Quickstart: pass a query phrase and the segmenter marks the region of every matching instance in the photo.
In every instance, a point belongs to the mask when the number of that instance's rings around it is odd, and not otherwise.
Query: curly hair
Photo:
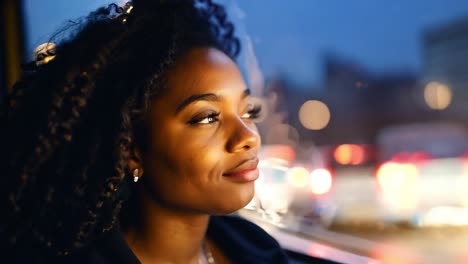
[[[77,22],[78,28],[56,46],[56,58],[45,65],[25,69],[21,80],[16,83],[8,102],[4,121],[6,128],[1,131],[2,149],[1,160],[3,205],[4,216],[0,222],[0,232],[6,248],[19,250],[23,248],[36,248],[51,255],[65,255],[84,246],[120,221],[125,222],[129,213],[124,210],[131,201],[132,189],[127,165],[134,146],[144,147],[145,133],[144,117],[150,106],[149,101],[165,91],[165,73],[175,64],[177,60],[192,48],[206,46],[216,47],[234,59],[240,51],[239,41],[234,35],[234,26],[228,20],[224,8],[210,0],[135,0],[124,7],[113,4],[98,9]]]

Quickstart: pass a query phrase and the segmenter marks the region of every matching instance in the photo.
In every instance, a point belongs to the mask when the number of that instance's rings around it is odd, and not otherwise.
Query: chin
[[[233,194],[227,195],[222,200],[220,204],[218,204],[217,209],[213,211],[212,215],[224,215],[233,213],[243,208],[253,199],[255,192],[253,183],[252,186],[247,189],[247,188]]]

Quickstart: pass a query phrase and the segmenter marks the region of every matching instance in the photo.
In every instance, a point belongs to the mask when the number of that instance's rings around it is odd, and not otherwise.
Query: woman
[[[1,136],[5,147],[1,158],[6,201],[1,229],[6,251],[4,255],[20,263],[287,263],[286,256],[276,241],[255,225],[239,218],[225,215],[240,209],[250,201],[254,193],[254,180],[258,177],[257,154],[261,142],[253,120],[259,115],[260,109],[252,100],[234,60],[239,51],[239,43],[222,7],[210,1],[170,0],[136,0],[121,7],[114,5],[99,9],[88,16],[75,35],[70,36],[29,69],[16,85],[7,115],[7,128]]]

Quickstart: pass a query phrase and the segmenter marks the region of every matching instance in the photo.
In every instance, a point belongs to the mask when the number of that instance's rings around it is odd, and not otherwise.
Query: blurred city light
[[[452,92],[450,88],[446,85],[438,82],[429,82],[426,86],[424,90],[424,98],[426,103],[431,109],[438,110],[443,110],[447,108],[451,104],[452,98]]]
[[[311,130],[320,130],[326,127],[330,121],[331,115],[329,109],[326,104],[320,101],[316,100],[309,100],[303,104],[300,108],[299,113],[299,120],[304,127]]]
[[[450,206],[439,206],[441,207],[436,207],[429,210],[429,212],[424,215],[421,220],[420,226],[463,226],[468,225],[468,208],[462,208]]]
[[[416,207],[417,203],[416,192],[417,184],[416,180],[419,173],[417,168],[414,164],[407,163],[386,162],[377,170],[377,180],[383,192],[384,197],[388,203],[398,209],[411,209]]]
[[[314,169],[310,175],[310,183],[312,192],[317,195],[321,195],[327,193],[331,190],[332,184],[332,176],[330,172],[326,169],[323,168],[319,169]]]
[[[333,155],[337,163],[341,164],[342,165],[356,165],[360,164],[364,161],[365,157],[365,152],[362,146],[357,145],[353,144],[344,144],[339,146],[335,149],[335,150]]]
[[[458,184],[459,192],[461,195],[461,205],[467,208],[468,208],[468,165],[466,161],[464,162],[463,163],[463,170],[464,170],[461,178],[460,179],[460,183]]]
[[[404,186],[404,183],[408,181],[408,179],[414,179],[418,174],[417,168],[412,164],[404,164],[393,162],[389,162],[382,165],[379,169],[377,173],[378,182],[384,189],[389,190],[398,190]]]
[[[291,162],[295,159],[295,151],[291,146],[287,145],[284,145],[278,144],[276,145],[262,145],[259,155],[260,159],[265,160],[269,160],[270,164],[274,162],[274,163],[284,165],[286,165]]]
[[[430,154],[424,151],[407,152],[403,151],[404,152],[399,152],[394,154],[391,158],[392,161],[403,163],[404,162],[409,162],[414,164],[423,162],[428,161],[432,158],[431,157]]]
[[[308,177],[309,173],[308,170],[302,167],[293,167],[295,168],[291,168],[288,172],[288,182],[293,186],[298,188],[302,188],[306,186],[307,185]]]

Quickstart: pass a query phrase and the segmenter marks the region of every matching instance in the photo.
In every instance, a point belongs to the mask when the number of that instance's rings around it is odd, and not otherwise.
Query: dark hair
[[[113,4],[95,11],[80,21],[75,33],[62,40],[56,48],[56,57],[47,64],[26,69],[21,80],[15,84],[4,120],[6,128],[1,130],[2,152],[1,156],[2,192],[7,195],[3,200],[0,232],[7,248],[30,248],[49,249],[50,254],[66,254],[81,247],[105,231],[113,228],[131,192],[127,165],[132,146],[145,138],[143,118],[148,109],[150,99],[164,92],[165,82],[164,73],[191,48],[209,46],[218,48],[233,59],[237,56],[240,48],[238,39],[234,36],[232,23],[227,20],[225,9],[209,0],[135,0],[123,7]]]

